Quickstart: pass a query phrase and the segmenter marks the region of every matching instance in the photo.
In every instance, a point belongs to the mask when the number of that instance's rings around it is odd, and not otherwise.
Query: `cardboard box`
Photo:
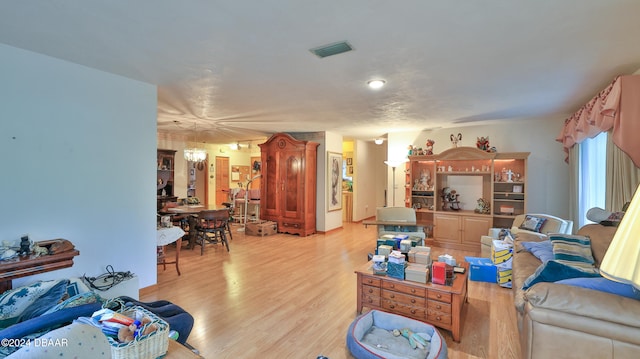
[[[393,247],[388,245],[384,245],[384,244],[378,246],[377,254],[380,255],[384,256],[386,259],[393,249]]]
[[[468,256],[464,258],[469,264],[469,279],[473,281],[480,281],[484,282],[497,283],[497,267],[492,263],[491,259],[487,258],[475,257],[470,257]]]
[[[498,240],[493,240],[491,249],[491,259],[494,264],[499,264],[507,261],[512,258],[513,253],[512,252],[513,250],[512,245],[504,241]]]
[[[258,221],[256,222],[250,222],[246,223],[245,234],[250,235],[257,236],[261,236],[272,235],[277,233],[277,223],[270,221]]]
[[[408,258],[409,262],[424,264],[428,266],[431,265],[430,247],[417,246],[410,249],[408,253]]]
[[[426,284],[429,276],[429,269],[425,265],[413,263],[409,263],[405,269],[405,279],[409,281],[413,281],[422,283]]]

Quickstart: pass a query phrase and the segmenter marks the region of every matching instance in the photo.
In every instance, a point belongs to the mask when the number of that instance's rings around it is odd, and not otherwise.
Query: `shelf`
[[[471,175],[469,176],[476,175],[476,176],[483,175],[491,175],[491,172],[487,171],[437,171],[436,174],[439,175]]]
[[[502,199],[494,198],[494,201],[505,202],[512,202],[519,203],[524,202],[524,199]]]

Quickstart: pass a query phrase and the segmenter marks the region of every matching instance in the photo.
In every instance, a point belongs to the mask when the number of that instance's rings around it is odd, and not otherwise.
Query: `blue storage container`
[[[497,268],[492,262],[490,258],[472,257],[466,256],[465,261],[469,263],[469,279],[473,281],[480,281],[484,282],[497,283]]]

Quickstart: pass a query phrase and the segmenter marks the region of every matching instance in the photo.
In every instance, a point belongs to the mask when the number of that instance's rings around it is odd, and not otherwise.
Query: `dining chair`
[[[226,209],[221,209],[217,210],[208,210],[199,212],[196,225],[197,241],[201,246],[201,255],[204,255],[204,249],[206,242],[215,244],[220,243],[229,251],[229,246],[226,235],[227,225],[229,218],[229,211]]]

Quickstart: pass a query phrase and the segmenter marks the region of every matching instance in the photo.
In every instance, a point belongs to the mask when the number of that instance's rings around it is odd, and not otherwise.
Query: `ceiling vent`
[[[350,44],[345,41],[341,41],[343,42],[339,42],[321,46],[309,50],[320,58],[324,58],[330,56],[339,54],[353,50],[353,48]]]

